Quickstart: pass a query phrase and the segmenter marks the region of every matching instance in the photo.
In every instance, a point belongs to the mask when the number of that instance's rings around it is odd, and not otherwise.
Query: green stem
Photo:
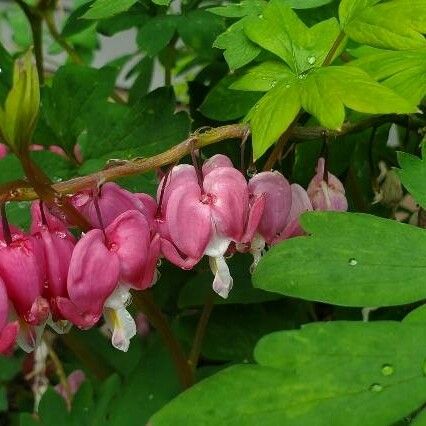
[[[328,53],[322,65],[322,66],[326,66],[330,65],[333,60],[336,53],[341,43],[344,39],[345,37],[345,33],[341,30],[338,35]]]
[[[44,75],[43,52],[43,46],[42,23],[42,19],[37,9],[30,6],[22,0],[15,0],[16,3],[21,9],[25,15],[30,25],[31,30],[34,49],[34,53],[36,61],[36,65],[39,79],[41,85],[45,84],[44,83]]]
[[[215,295],[211,292],[208,296],[206,300],[200,317],[197,326],[192,346],[188,360],[188,363],[194,372],[196,370],[201,352],[204,339],[207,328],[208,322],[214,306]]]
[[[194,382],[193,373],[187,361],[186,356],[179,342],[175,337],[164,315],[155,303],[151,295],[146,291],[141,291],[137,292],[133,292],[133,296],[136,306],[147,316],[149,321],[152,325],[158,331],[162,338],[164,343],[168,349],[176,368],[180,382],[183,388],[186,389],[192,386]]]

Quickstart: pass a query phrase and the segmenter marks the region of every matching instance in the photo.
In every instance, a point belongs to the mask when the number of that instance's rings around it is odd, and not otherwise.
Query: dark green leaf
[[[238,92],[229,88],[232,83],[237,79],[233,76],[227,76],[214,86],[208,94],[199,108],[202,114],[208,118],[220,121],[225,121],[234,120],[243,117],[259,99],[261,95],[254,92]]]
[[[101,19],[108,18],[121,12],[128,10],[138,0],[122,0],[118,1],[114,0],[96,0],[91,6],[89,10],[83,15],[84,18],[89,19]]]
[[[316,212],[302,216],[302,224],[305,230],[312,235],[288,240],[272,248],[264,257],[259,264],[254,275],[254,286],[290,296],[348,306],[389,306],[409,303],[426,298],[426,289],[423,284],[426,232],[422,229],[369,215],[349,213]]]
[[[422,145],[422,159],[411,154],[403,152],[398,152],[398,160],[401,170],[398,170],[398,174],[403,184],[412,195],[417,202],[424,208],[426,208],[426,189],[424,184],[426,177],[425,142]]]
[[[322,426],[387,426],[410,414],[423,405],[426,398],[425,375],[425,351],[419,348],[419,342],[424,342],[426,332],[424,326],[386,322],[364,323],[337,322],[310,325],[296,331],[274,333],[262,339],[256,347],[255,356],[260,365],[234,366],[206,379],[178,397],[151,418],[152,426],[198,424],[207,425],[235,425],[249,426],[261,423],[268,425],[299,426],[311,425]]]
[[[141,28],[138,33],[137,40],[139,47],[151,57],[155,56],[168,45],[174,34],[178,23],[178,17],[174,15],[164,15],[151,18]]]

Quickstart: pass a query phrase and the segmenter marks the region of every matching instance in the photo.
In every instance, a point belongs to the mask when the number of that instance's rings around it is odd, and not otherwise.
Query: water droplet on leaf
[[[350,266],[356,266],[358,263],[358,261],[354,258],[350,258],[348,262]]]
[[[316,61],[316,57],[314,56],[309,56],[307,60],[310,65],[313,65]]]
[[[382,367],[381,371],[384,376],[389,376],[393,374],[394,372],[394,367],[392,365],[388,364],[384,364]]]
[[[382,391],[383,390],[383,386],[377,383],[375,383],[371,385],[369,389],[371,390],[369,391],[375,392],[377,393]]]
[[[263,19],[263,17],[264,19],[263,14],[262,14],[258,15],[258,17],[259,19]]]

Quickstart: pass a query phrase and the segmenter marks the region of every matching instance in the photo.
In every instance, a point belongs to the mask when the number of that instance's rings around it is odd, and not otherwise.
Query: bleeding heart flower
[[[67,286],[67,281],[68,271],[73,251],[76,243],[75,239],[68,231],[62,221],[50,214],[46,208],[38,201],[33,203],[31,208],[32,218],[32,223],[31,230],[33,235],[39,239],[43,248],[46,267],[46,281],[44,286],[43,295],[49,302],[53,319],[52,327],[58,332],[62,332],[67,329],[67,325],[62,322],[56,323],[58,321],[63,319],[58,310],[55,303],[57,297],[68,297]]]
[[[0,354],[5,355],[9,354],[15,345],[19,329],[19,321],[8,322],[9,310],[9,303],[5,285],[2,279],[0,277]]]
[[[156,278],[156,266],[159,254],[160,246],[159,236],[155,235],[151,239],[151,231],[147,220],[140,211],[130,210],[119,215],[103,232],[96,229],[88,232],[76,245],[70,263],[67,286],[69,298],[59,297],[56,302],[60,313],[66,318],[81,328],[91,328],[99,319],[103,313],[107,324],[111,331],[113,345],[120,350],[127,351],[131,337],[136,334],[136,327],[133,319],[126,309],[130,296],[129,290],[131,287],[141,290],[151,286]]]
[[[60,297],[56,298],[56,305],[62,316],[81,328],[89,328],[96,324],[102,314],[105,301],[110,296],[117,286],[120,272],[119,257],[109,249],[104,233],[97,228],[88,232],[77,242],[72,255],[69,268],[67,283],[68,298]]]
[[[204,176],[198,175],[194,166],[182,165],[174,167],[168,175],[164,177],[160,185],[158,198],[161,212],[158,229],[161,235],[161,246],[162,252],[167,259],[179,266],[186,269],[191,269],[204,255],[211,256],[210,264],[215,277],[213,284],[214,290],[223,297],[227,297],[233,283],[229,270],[224,259],[224,255],[231,241],[242,242],[247,233],[247,224],[258,225],[249,217],[255,215],[255,211],[250,211],[247,184],[243,175],[221,156],[217,156],[205,164]]]
[[[308,185],[307,192],[314,210],[346,211],[348,207],[347,200],[345,196],[345,191],[343,186],[339,179],[327,171],[325,171],[325,162],[324,158],[319,158],[316,170],[316,174]]]
[[[272,244],[275,239],[282,233],[287,224],[291,206],[291,192],[290,185],[281,173],[276,172],[262,172],[251,178],[248,184],[248,188],[250,195],[250,202],[253,203],[260,199],[263,199],[263,207],[260,211],[261,215],[258,221],[254,232],[250,236],[248,244],[237,244],[237,250],[243,252],[249,251],[253,254],[254,260],[252,267],[253,270],[259,261],[264,250],[266,244]]]

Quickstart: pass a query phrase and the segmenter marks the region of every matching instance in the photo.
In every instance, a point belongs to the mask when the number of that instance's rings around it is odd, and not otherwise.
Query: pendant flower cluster
[[[31,228],[29,233],[8,225],[3,210],[3,225],[0,229],[0,353],[8,354],[17,342],[26,351],[32,351],[37,346],[44,327],[48,324],[58,333],[66,333],[72,325],[82,329],[92,328],[103,318],[116,348],[127,351],[131,338],[136,334],[135,322],[126,308],[130,301],[130,290],[142,291],[152,286],[157,280],[157,265],[161,257],[184,269],[192,269],[204,256],[208,256],[213,276],[213,290],[226,299],[234,284],[225,258],[235,252],[250,253],[254,256],[253,268],[258,263],[266,247],[303,233],[298,220],[301,213],[311,210],[347,210],[344,188],[340,181],[324,169],[324,159],[319,160],[316,174],[306,190],[296,184],[290,184],[280,172],[260,172],[248,181],[225,155],[217,155],[207,160],[201,168],[184,164],[173,167],[162,179],[158,187],[157,200],[146,194],[134,194],[123,189],[114,183],[107,183],[98,189],[83,191],[71,197],[71,204],[92,224],[92,229],[77,238],[58,212],[39,201],[33,203]]]

